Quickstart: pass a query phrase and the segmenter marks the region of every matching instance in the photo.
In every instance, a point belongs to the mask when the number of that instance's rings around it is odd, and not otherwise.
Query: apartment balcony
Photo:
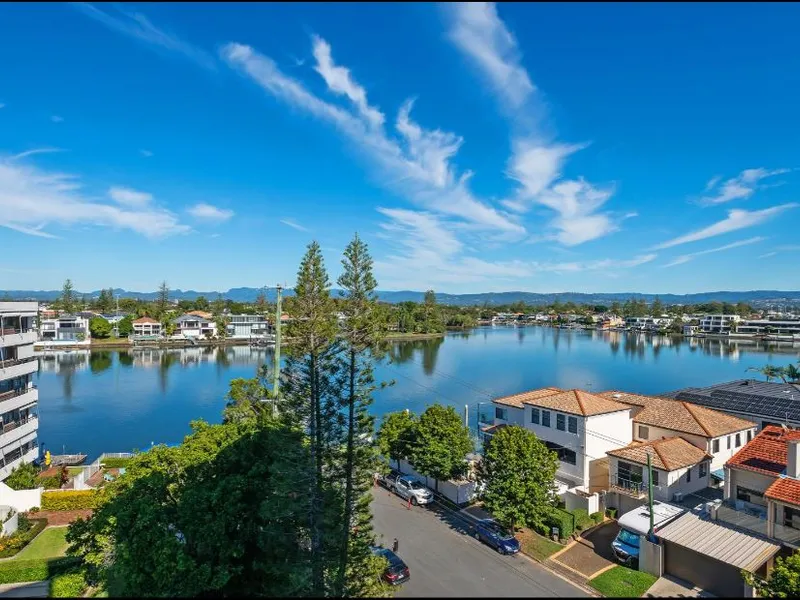
[[[7,347],[34,343],[37,339],[38,335],[35,329],[22,330],[18,329],[5,328],[0,331],[0,346]]]
[[[800,529],[775,523],[773,526],[773,537],[786,544],[796,547],[800,547]]]
[[[5,380],[28,375],[34,373],[38,367],[38,359],[34,356],[22,359],[16,359],[0,361],[0,380]]]
[[[0,393],[0,413],[6,413],[22,407],[34,404],[38,401],[38,390],[37,386],[33,385],[26,388]]]
[[[39,450],[38,446],[35,446],[24,453],[20,453],[18,457],[16,452],[11,459],[7,459],[4,457],[0,457],[0,480],[4,480],[11,474],[12,470],[26,463],[31,463],[39,457]]]
[[[635,481],[616,475],[618,476],[612,476],[611,483],[612,490],[620,492],[637,499],[643,498],[647,496],[648,492],[647,484],[640,481]],[[654,486],[654,490],[658,488],[658,486]]]
[[[0,448],[7,446],[29,434],[35,432],[38,428],[38,416],[33,415],[25,419],[4,424],[0,430]]]

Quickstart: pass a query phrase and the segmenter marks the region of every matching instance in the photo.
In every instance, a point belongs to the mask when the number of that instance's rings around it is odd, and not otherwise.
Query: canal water
[[[406,408],[418,412],[434,401],[455,405],[461,413],[468,404],[471,424],[477,423],[478,409],[488,412],[490,398],[545,386],[601,391],[611,389],[650,394],[748,377],[762,378],[746,369],[767,364],[782,366],[799,360],[800,345],[766,346],[762,343],[559,329],[535,327],[490,327],[448,334],[444,338],[393,342],[375,371],[378,379],[392,384],[376,392],[372,411],[377,415]],[[78,351],[42,354],[36,379],[39,387],[39,441],[54,453],[87,453],[90,460],[101,453],[147,449],[152,443],[179,443],[195,418],[219,423],[230,379],[254,376],[259,366],[272,360],[271,349],[240,347],[195,347],[177,350],[150,349]]]

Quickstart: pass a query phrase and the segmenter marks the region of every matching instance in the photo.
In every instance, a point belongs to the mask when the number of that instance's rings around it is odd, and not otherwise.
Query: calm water
[[[377,392],[373,410],[375,414],[407,408],[417,412],[433,401],[454,404],[462,412],[465,404],[470,405],[470,420],[475,423],[479,402],[487,402],[492,397],[544,386],[577,387],[593,391],[616,389],[642,393],[658,393],[688,386],[701,386],[757,374],[745,373],[748,366],[785,365],[798,360],[800,347],[767,347],[754,343],[688,339],[609,332],[586,332],[537,327],[518,328],[481,328],[468,333],[450,333],[443,339],[393,343],[387,359],[375,370],[378,378],[395,384]],[[254,376],[258,366],[273,359],[270,350],[241,347],[222,348],[193,348],[171,351],[152,349],[60,353],[41,356],[38,376],[40,425],[38,438],[54,453],[86,452],[91,459],[104,451],[115,452],[147,448],[153,443],[176,443],[189,431],[189,420],[202,418],[214,423],[220,420],[230,379]]]

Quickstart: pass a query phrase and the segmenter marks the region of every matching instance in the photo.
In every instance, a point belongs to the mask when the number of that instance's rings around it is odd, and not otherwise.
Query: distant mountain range
[[[436,293],[437,301],[443,304],[469,306],[488,304],[501,305],[522,301],[530,305],[550,304],[556,301],[584,304],[608,304],[629,299],[643,299],[650,303],[657,295],[664,304],[696,304],[716,301],[733,303],[745,302],[758,306],[800,302],[800,291],[754,290],[750,291],[718,291],[688,294],[648,294],[631,292],[611,293],[582,293],[574,292],[552,293],[537,293],[517,291],[491,293],[457,294]],[[219,293],[225,298],[238,302],[254,302],[263,289],[257,288],[240,287],[221,292],[214,291],[170,290],[171,299],[190,300],[203,296],[210,301],[216,298]],[[0,290],[0,296],[20,300],[52,301],[60,295],[60,290],[39,291],[27,290]],[[424,296],[423,291],[378,291],[379,300],[391,303],[410,301],[421,302]],[[154,300],[159,292],[134,292],[117,288],[114,292],[116,296],[148,300]],[[77,296],[98,297],[99,290],[88,292],[76,292]],[[265,293],[268,300],[275,301],[276,289],[267,289]],[[288,289],[283,292],[290,297],[293,290]]]

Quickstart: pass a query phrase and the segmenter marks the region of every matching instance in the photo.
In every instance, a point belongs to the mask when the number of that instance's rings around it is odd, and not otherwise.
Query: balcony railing
[[[638,498],[647,494],[647,485],[640,481],[634,481],[618,475],[612,479],[612,487],[616,488],[616,489]]]
[[[0,393],[0,402],[12,398],[17,397],[26,393],[33,390],[37,389],[37,385],[33,385],[25,388],[20,388]]]
[[[773,537],[793,546],[800,546],[800,529],[795,529],[795,528],[776,523],[773,525],[774,529],[774,533]]]
[[[0,433],[4,434],[14,430],[21,426],[38,419],[38,415],[32,415],[26,418],[16,421],[8,422],[10,423],[3,424],[2,429]]]
[[[723,502],[717,509],[717,520],[766,536],[768,535],[768,529],[766,507],[759,507],[751,506],[743,502],[739,502],[739,506],[731,502]]]
[[[0,337],[10,335],[30,333],[36,330],[32,328],[9,328],[7,327],[0,329]]]
[[[13,359],[2,361],[0,361],[0,369],[4,369],[30,362],[36,361],[38,357],[33,356],[21,359]]]

